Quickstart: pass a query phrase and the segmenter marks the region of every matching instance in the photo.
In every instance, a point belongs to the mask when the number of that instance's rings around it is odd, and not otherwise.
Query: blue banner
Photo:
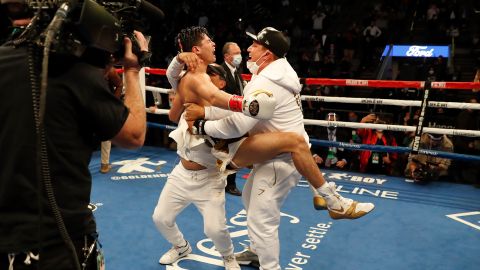
[[[396,57],[426,57],[428,58],[441,56],[445,58],[449,58],[449,46],[443,46],[421,45],[393,45],[391,56]],[[382,56],[385,57],[391,45],[387,45],[384,50]]]

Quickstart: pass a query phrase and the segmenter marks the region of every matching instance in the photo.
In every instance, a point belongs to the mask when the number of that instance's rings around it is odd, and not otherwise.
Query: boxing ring
[[[358,220],[331,220],[325,211],[314,211],[311,193],[305,180],[301,181],[288,197],[282,210],[280,233],[282,269],[343,269],[423,269],[477,269],[480,260],[480,190],[468,185],[439,182],[433,182],[426,186],[414,185],[404,178],[325,169],[323,173],[327,180],[336,182],[339,191],[351,199],[374,202],[377,208],[370,214]],[[156,230],[151,217],[159,195],[170,172],[178,161],[175,151],[158,147],[146,146],[139,150],[131,151],[113,148],[111,156],[113,170],[108,174],[99,174],[100,152],[94,154],[90,167],[94,179],[92,199],[106,256],[107,269],[223,269],[222,262],[211,241],[204,236],[201,216],[193,206],[188,207],[177,219],[178,225],[192,245],[194,252],[174,265],[168,266],[158,265],[158,257],[171,247]],[[317,102],[332,102],[420,107],[423,111],[428,107],[435,107],[480,110],[480,104],[432,101],[425,96],[421,101],[317,96],[302,96],[302,100]],[[408,126],[305,119],[305,125],[324,126],[333,126],[352,129],[365,128],[389,130],[393,132],[425,132],[457,136],[480,137],[480,131],[422,127],[422,121],[416,126]],[[303,83],[319,85],[337,85],[367,87],[413,87],[430,91],[440,88],[465,89],[480,88],[480,83],[436,83],[358,80],[305,79]],[[350,149],[405,153],[415,152],[453,159],[476,162],[480,161],[479,156],[404,147],[369,145],[311,139],[313,145],[342,147]],[[240,197],[226,195],[227,221],[236,252],[241,251],[248,243],[245,212]],[[244,169],[237,173],[237,186],[242,188],[248,170]],[[170,130],[176,127],[165,123],[148,123],[148,127]],[[146,86],[144,90],[165,94],[170,89]],[[148,113],[163,115],[168,114],[168,109],[146,109]],[[145,73],[153,75],[165,75],[164,70],[147,69]],[[241,269],[254,269],[243,265]]]
[[[378,129],[399,132],[416,132],[416,137],[419,137],[424,131],[433,134],[443,134],[457,136],[480,137],[480,131],[474,130],[449,129],[439,128],[423,127],[425,110],[427,107],[449,109],[463,109],[480,110],[480,103],[475,104],[455,102],[431,101],[428,99],[429,91],[436,89],[448,89],[467,90],[480,87],[480,83],[466,82],[430,82],[426,88],[426,83],[421,81],[398,81],[376,80],[331,79],[306,78],[302,81],[307,85],[338,86],[365,87],[378,88],[412,88],[424,90],[424,98],[420,101],[412,100],[362,98],[317,96],[301,96],[302,101],[326,102],[337,103],[379,105],[404,106],[419,107],[422,109],[421,118],[417,126],[411,126],[378,124],[360,123],[306,119],[304,121],[304,125],[313,125],[326,127],[331,126],[342,128],[358,129],[359,128]],[[406,147],[395,147],[337,142],[312,139],[312,144],[329,147],[331,146],[344,148],[354,150],[373,150],[383,152],[390,152],[407,153],[412,152],[446,158],[475,161],[480,161],[480,156],[468,155],[422,149],[417,146],[412,148]],[[145,86],[145,90],[164,94],[168,93],[169,89],[149,86]],[[165,70],[148,68],[145,72],[150,74],[165,75]],[[168,109],[156,109],[155,111],[147,110],[147,112],[157,114],[168,114]],[[149,123],[149,126],[163,128],[174,129],[174,126],[160,125],[153,123]]]

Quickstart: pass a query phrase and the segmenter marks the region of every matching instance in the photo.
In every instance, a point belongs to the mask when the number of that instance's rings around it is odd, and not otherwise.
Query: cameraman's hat
[[[259,43],[274,53],[279,58],[285,57],[289,49],[290,45],[283,33],[272,27],[266,27],[260,31],[257,35],[247,32],[245,33],[255,41]]]

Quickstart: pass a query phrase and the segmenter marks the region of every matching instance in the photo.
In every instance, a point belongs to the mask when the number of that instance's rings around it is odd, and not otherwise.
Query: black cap
[[[280,58],[285,57],[289,49],[290,45],[283,33],[279,31],[272,27],[266,27],[260,31],[257,35],[251,34],[253,33],[246,32],[247,35],[257,42],[261,44],[268,49],[278,57]]]
[[[211,75],[214,74],[219,75],[222,79],[226,81],[227,74],[223,66],[219,65],[215,63],[214,63],[207,65],[207,74]]]

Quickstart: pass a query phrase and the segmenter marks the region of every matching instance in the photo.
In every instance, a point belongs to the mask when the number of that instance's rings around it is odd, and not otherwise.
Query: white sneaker
[[[327,201],[329,214],[332,219],[356,219],[361,217],[367,214],[373,210],[375,206],[371,203],[362,203],[346,198],[342,197],[336,190],[336,186],[334,182],[329,182],[326,188],[326,192],[322,192],[324,197]]]
[[[186,256],[192,252],[192,249],[188,241],[184,241],[187,243],[183,246],[174,246],[161,257],[159,261],[160,264],[171,264],[175,262],[179,259]]]
[[[241,270],[241,269],[234,255],[233,254],[228,256],[223,257],[225,269],[228,270]]]

